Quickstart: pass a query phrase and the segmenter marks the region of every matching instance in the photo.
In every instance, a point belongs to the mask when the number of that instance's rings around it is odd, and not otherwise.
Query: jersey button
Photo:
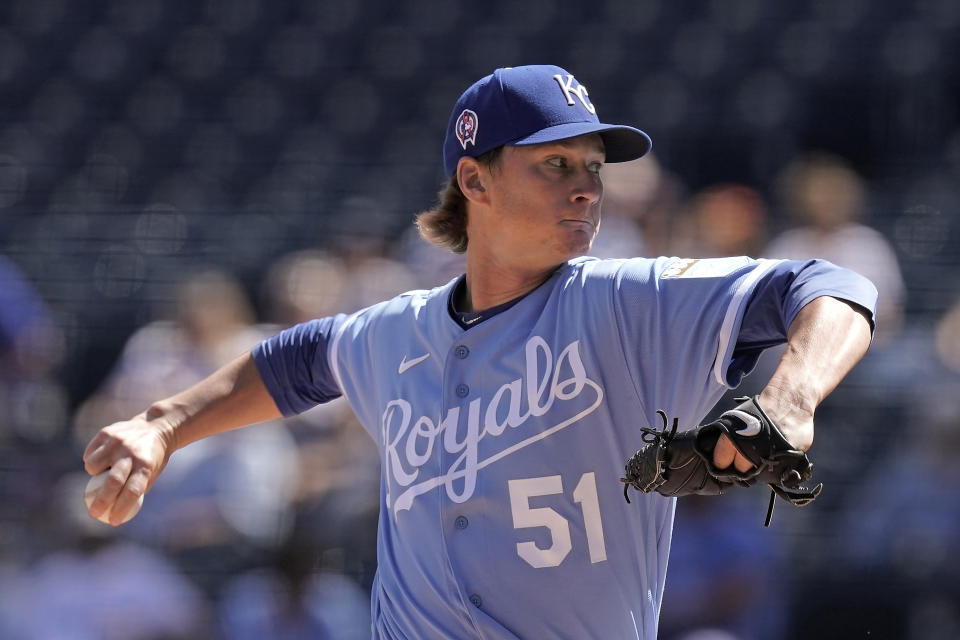
[[[464,359],[468,357],[470,352],[469,348],[463,345],[460,345],[455,348],[454,353],[458,359]]]
[[[462,383],[456,386],[455,392],[458,397],[462,398],[466,397],[469,393],[469,386]]]
[[[455,527],[460,530],[464,530],[468,527],[469,523],[468,519],[464,516],[460,515],[455,520]]]
[[[482,605],[482,600],[480,596],[476,594],[472,594],[469,596],[469,600],[475,607],[480,608]]]

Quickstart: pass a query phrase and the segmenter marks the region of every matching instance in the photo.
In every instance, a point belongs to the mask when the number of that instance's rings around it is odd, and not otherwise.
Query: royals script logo
[[[579,352],[579,341],[572,342],[554,358],[551,348],[543,338],[534,335],[525,345],[525,367],[522,377],[504,384],[488,399],[475,397],[465,406],[451,407],[438,422],[430,416],[414,416],[414,409],[408,400],[394,399],[387,404],[381,416],[381,426],[384,445],[383,463],[388,480],[386,504],[395,513],[410,509],[416,497],[441,485],[445,487],[447,495],[453,502],[462,503],[473,495],[479,470],[552,435],[584,418],[599,407],[603,398],[603,389],[587,376]],[[536,423],[545,427],[483,459],[478,459],[478,444],[485,438],[498,438],[508,429],[521,429],[531,417],[542,418]],[[439,445],[449,454],[459,454],[444,473],[436,477],[422,478],[420,471]],[[571,402],[587,392],[588,407],[583,402]]]

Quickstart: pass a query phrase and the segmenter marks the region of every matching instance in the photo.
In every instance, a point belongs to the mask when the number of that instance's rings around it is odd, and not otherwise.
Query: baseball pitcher
[[[606,261],[585,257],[601,223],[602,164],[636,159],[651,149],[648,135],[632,127],[601,123],[588,88],[563,68],[541,65],[496,70],[464,91],[451,113],[442,150],[448,182],[437,206],[417,217],[422,235],[434,243],[466,254],[467,273],[434,290],[412,291],[359,311],[314,320],[283,331],[189,390],[155,403],[138,417],[103,428],[84,452],[86,471],[110,476],[88,511],[94,518],[112,508],[111,522],[118,524],[158,476],[172,452],[202,437],[250,423],[295,414],[344,395],[378,447],[382,464],[377,573],[371,599],[374,638],[405,640],[432,638],[534,639],[551,638],[654,639],[664,589],[676,495],[723,492],[754,484],[769,484],[780,497],[802,505],[816,497],[806,451],[812,443],[814,410],[865,352],[871,339],[876,292],[869,280],[819,260],[632,258]],[[788,348],[766,388],[709,425],[699,425],[717,401],[751,371],[763,349],[784,343]]]

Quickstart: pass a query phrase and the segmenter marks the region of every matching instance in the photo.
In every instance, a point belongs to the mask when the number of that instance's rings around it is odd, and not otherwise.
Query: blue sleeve
[[[867,311],[871,329],[875,328],[877,290],[869,280],[853,271],[839,267],[825,260],[808,260],[804,261],[782,261],[768,271],[755,286],[747,303],[728,375],[735,379],[752,370],[763,349],[786,342],[788,328],[801,308],[816,298],[822,296],[830,296],[853,303]]]
[[[301,413],[317,405],[339,397],[341,393],[330,368],[327,349],[339,316],[314,320],[296,325],[279,333],[256,346],[252,351],[252,356],[265,385],[281,412],[287,417]]]

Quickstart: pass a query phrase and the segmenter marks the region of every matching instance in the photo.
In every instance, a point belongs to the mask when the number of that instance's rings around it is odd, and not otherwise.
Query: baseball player
[[[757,400],[793,446],[805,451],[812,443],[814,409],[863,355],[871,339],[876,291],[862,276],[821,261],[647,258],[601,260],[585,257],[600,224],[603,164],[639,158],[651,148],[650,139],[636,128],[601,123],[589,90],[563,68],[541,65],[498,69],[466,89],[452,111],[443,148],[443,166],[450,181],[437,208],[417,217],[422,234],[432,242],[466,253],[467,272],[435,290],[412,291],[362,310],[299,324],[274,336],[189,390],[156,403],[135,418],[105,427],[90,441],[83,458],[91,475],[109,469],[110,480],[88,511],[94,518],[112,506],[115,524],[150,486],[174,451],[202,437],[250,423],[290,416],[343,394],[379,448],[382,465],[377,575],[372,592],[372,636],[385,639],[442,638],[656,638],[676,500],[656,493],[633,493],[630,505],[623,498],[623,461],[638,447],[641,425],[657,425],[659,409],[688,427],[698,425],[726,390],[737,385],[765,347],[788,342],[781,364]],[[746,475],[756,463],[723,434],[712,449],[712,467]]]

